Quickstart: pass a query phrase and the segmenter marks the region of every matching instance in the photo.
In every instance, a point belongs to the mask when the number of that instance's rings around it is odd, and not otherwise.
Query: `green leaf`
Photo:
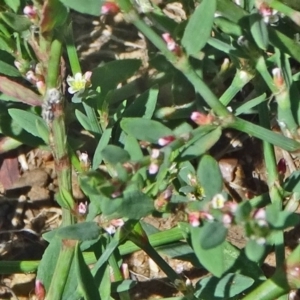
[[[155,110],[156,106],[158,93],[159,91],[157,86],[155,86],[150,89],[141,95],[132,102],[124,112],[122,116],[123,117],[143,117],[147,119],[151,119]]]
[[[196,8],[194,12],[190,18],[184,32],[184,34],[181,42],[186,51],[188,55],[196,55],[205,45],[211,34],[212,26],[213,26],[214,14],[216,10],[216,0],[203,0],[200,5]]]
[[[3,76],[0,76],[0,91],[5,94],[9,96],[12,96],[13,98],[18,100],[29,105],[36,106],[41,106],[42,104],[42,98],[29,89]]]
[[[249,17],[250,26],[250,30],[253,38],[259,48],[263,50],[266,50],[268,46],[269,40],[268,35],[268,31],[267,26],[262,17],[261,14],[257,13],[252,13]]]
[[[119,163],[124,163],[130,160],[130,156],[127,151],[121,148],[114,145],[107,145],[101,152],[102,156],[104,161],[112,165],[115,165]]]
[[[107,63],[103,66],[97,68],[92,71],[91,84],[92,82],[93,87],[101,87],[101,95],[104,96],[110,91],[116,88],[118,84],[132,76],[139,69],[141,65],[141,61],[136,59],[126,59],[122,60],[117,60]],[[82,5],[86,6],[86,3],[82,4]]]
[[[89,269],[84,260],[82,253],[78,244],[78,242],[75,249],[75,254],[74,259],[75,263],[75,267],[78,283],[78,287],[79,291],[84,298],[84,299],[89,300],[100,300],[100,298],[98,290],[95,284],[94,279]]]
[[[221,172],[217,161],[212,157],[208,155],[204,155],[201,159],[197,169],[197,177],[201,186],[204,188],[204,192],[206,199],[210,200],[217,194],[221,192],[222,192],[223,184],[223,180]]]
[[[56,232],[56,236],[62,239],[78,240],[81,241],[92,240],[98,238],[101,233],[101,228],[94,222],[83,222],[85,223],[80,223],[73,225],[66,226],[58,229]]]
[[[31,25],[32,25],[30,20],[26,17],[21,15],[18,15],[14,13],[8,12],[4,12],[0,13],[0,18],[2,18],[4,22],[8,25],[14,30],[18,32],[21,32],[29,29]]]
[[[87,116],[83,113],[80,110],[76,109],[75,112],[76,117],[79,122],[85,130],[89,131],[93,131],[89,120]]]
[[[112,292],[119,293],[129,290],[138,284],[136,283],[138,282],[131,280],[124,280],[122,281],[112,282],[111,288]]]
[[[60,187],[58,195],[59,195],[59,204],[63,207],[70,210],[74,208],[74,202],[72,194],[66,188],[62,187]]]
[[[101,9],[101,5],[103,2],[103,0],[85,0],[83,3],[82,0],[60,0],[64,5],[78,12],[95,16],[99,16],[100,14]]]
[[[129,219],[139,220],[140,218],[144,217],[154,211],[154,209],[153,200],[148,196],[140,191],[136,190],[132,191],[125,191],[124,194],[123,200],[118,210],[121,215],[122,216]]]
[[[21,75],[19,71],[13,66],[3,61],[0,61],[0,73],[8,76],[16,77],[20,77]]]
[[[196,287],[199,287],[195,295],[198,299],[227,299],[239,295],[248,288],[253,285],[254,281],[252,278],[240,274],[229,273],[220,279],[213,277],[208,277],[204,278],[197,282]]]
[[[99,196],[100,190],[100,186],[106,182],[106,178],[100,173],[97,171],[91,171],[89,172],[81,173],[78,178],[79,183],[81,188],[86,195],[94,195]]]
[[[96,148],[93,159],[92,167],[94,170],[98,168],[101,163],[103,158],[102,154],[102,150],[107,146],[110,140],[112,131],[112,128],[106,128],[103,133]]]
[[[284,190],[295,193],[300,193],[300,170],[296,170],[298,171],[294,171],[285,181],[283,186]]]
[[[39,264],[37,274],[37,279],[41,281],[47,291],[49,289],[54,272],[61,247],[62,243],[60,239],[54,236],[51,240],[43,255],[41,262]]]
[[[130,159],[136,161],[142,159],[143,159],[143,153],[137,140],[137,139],[130,135],[126,135],[124,145],[124,149],[129,153],[130,157]]]
[[[279,49],[284,53],[288,54],[292,57],[297,61],[300,62],[299,51],[300,53],[300,46],[298,42],[297,41],[290,38],[285,34],[273,28],[269,28],[269,36],[270,42],[273,46],[278,48]]]
[[[29,133],[37,137],[41,137],[36,125],[37,123],[38,122],[43,122],[43,119],[39,116],[35,114],[34,113],[19,109],[9,109],[8,111],[11,117],[23,128]]]
[[[4,0],[4,1],[8,7],[9,6],[14,12],[17,12],[19,8],[21,3],[20,4],[20,0]]]
[[[46,123],[43,119],[36,119],[36,128],[38,132],[39,136],[40,137],[42,138],[45,143],[45,144],[49,144],[49,129]]]
[[[300,223],[300,215],[296,213],[294,213],[287,211],[283,211],[279,210],[277,206],[273,204],[266,206],[266,219],[271,226],[275,229],[279,230],[283,230],[289,227],[294,227]]]
[[[258,244],[256,240],[250,239],[247,243],[245,249],[245,253],[250,260],[254,262],[259,262],[264,255],[265,254],[266,246],[262,244]]]
[[[193,248],[198,259],[201,264],[210,272],[215,276],[220,278],[225,271],[224,256],[224,243],[221,244],[213,248],[209,249],[203,249],[201,245],[200,238],[202,232],[202,228],[196,227],[192,227],[191,230],[191,239]]]
[[[185,144],[180,150],[181,151],[180,156],[180,161],[190,160],[194,158],[196,158],[207,152],[219,139],[222,133],[222,128],[218,127],[213,130],[212,131],[210,125],[206,132],[205,128],[203,128],[203,132],[201,132],[198,137],[198,135],[197,135],[192,139]],[[205,127],[207,126],[202,126]]]
[[[43,33],[52,31],[57,27],[64,26],[62,25],[66,22],[68,15],[68,9],[59,1],[61,0],[52,0],[50,1],[46,1],[43,6],[40,17],[40,24],[39,22],[41,32]]]
[[[250,110],[261,103],[266,100],[266,95],[264,92],[263,94],[242,104],[237,108],[236,108],[235,112],[235,116],[237,116],[241,114],[248,113],[249,113]]]
[[[225,241],[227,234],[228,229],[224,227],[224,226],[221,222],[215,221],[217,222],[206,222],[203,227],[200,238],[200,242],[203,249],[210,249],[215,247],[221,244]]]
[[[121,122],[121,127],[126,133],[131,135],[138,139],[139,140],[147,141],[151,143],[157,143],[160,137],[161,138],[167,136],[173,135],[173,131],[159,122],[151,120],[140,118],[124,118]]]

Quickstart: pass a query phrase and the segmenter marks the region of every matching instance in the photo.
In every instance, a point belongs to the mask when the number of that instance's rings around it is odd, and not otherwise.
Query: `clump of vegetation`
[[[179,1],[187,17],[185,21],[177,22],[164,14],[160,6],[148,1],[117,0],[111,3],[98,0],[39,0],[27,1],[5,0],[0,9],[0,106],[1,153],[26,145],[51,149],[55,162],[59,188],[55,198],[63,212],[62,226],[42,236],[49,244],[40,262],[0,262],[0,272],[6,273],[37,271],[36,292],[38,299],[111,299],[116,292],[120,299],[130,299],[129,291],[137,282],[124,277],[120,269],[123,255],[141,247],[163,271],[172,285],[188,299],[276,299],[300,287],[300,245],[285,260],[284,229],[300,224],[300,216],[296,211],[299,201],[299,171],[294,171],[285,179],[285,162],[276,163],[274,145],[289,152],[296,158],[300,147],[299,137],[300,107],[299,77],[300,48],[299,39],[300,13],[295,2],[248,0],[237,1],[223,0]],[[108,62],[83,73],[74,42],[71,10],[92,15],[122,13],[125,20],[135,26],[149,41],[149,65],[157,70],[156,75],[146,81],[144,93],[137,93],[134,82],[126,81],[137,73],[141,65],[139,59],[127,59]],[[219,164],[210,151],[229,128],[262,140],[267,177],[268,192],[237,202],[225,189]],[[194,262],[209,271],[211,275],[201,279],[194,285],[186,278],[175,272],[162,258],[155,247],[184,240],[184,248],[180,242],[178,248],[182,255],[192,254]],[[150,214],[161,215],[176,209],[185,212],[185,220],[169,231],[147,234],[141,219]],[[229,228],[236,223],[244,228],[247,244],[243,249],[235,248],[226,238]],[[275,248],[277,269],[272,278],[266,279],[260,267],[271,247]],[[86,197],[87,202],[76,202],[72,192],[72,169],[76,169],[80,186]],[[93,138],[95,147],[87,149],[84,137],[72,136],[71,127],[83,127]],[[157,100],[160,88],[165,82],[170,84],[170,98],[165,105]],[[275,119],[280,132],[271,131],[271,124]],[[245,93],[242,101],[236,96],[242,89]],[[114,282],[110,277],[110,269],[114,270]]]

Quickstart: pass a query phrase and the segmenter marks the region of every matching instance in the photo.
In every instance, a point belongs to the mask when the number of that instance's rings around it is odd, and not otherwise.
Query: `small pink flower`
[[[222,222],[225,227],[228,228],[232,223],[233,219],[232,215],[225,213],[227,214],[223,214],[222,218]]]
[[[256,210],[253,215],[253,218],[257,220],[265,220],[266,218],[266,212],[264,208],[260,208]]]
[[[157,163],[153,162],[151,162],[148,169],[149,174],[153,175],[157,173],[159,169],[159,165]]]
[[[281,69],[279,68],[274,68],[272,71],[273,77],[273,81],[275,85],[277,88],[281,88],[285,84]]]
[[[46,85],[44,80],[40,80],[36,82],[36,86],[40,94],[43,95],[46,93]]]
[[[165,136],[161,138],[158,140],[158,144],[161,146],[165,146],[169,144],[175,140],[175,137],[171,135],[169,136]]]
[[[33,20],[36,19],[37,15],[37,11],[36,7],[28,5],[24,7],[23,11],[24,15],[26,15],[29,19]]]
[[[88,205],[87,207],[87,202],[83,203],[84,202],[80,202],[77,209],[79,214],[81,215],[85,215],[87,213],[87,209]]]
[[[45,294],[46,294],[44,286],[40,280],[36,280],[35,283],[35,293],[37,297],[38,300],[44,300],[45,298]]]
[[[192,225],[190,226],[197,227],[200,225],[200,212],[191,212],[189,213],[188,214],[188,222]]]
[[[179,46],[172,37],[169,33],[166,33],[162,34],[162,37],[165,42],[166,42],[167,46],[168,49],[177,55],[180,55],[181,51],[181,48]]]
[[[33,84],[37,84],[35,83],[39,81],[39,79],[36,75],[32,70],[29,70],[26,74],[25,76],[28,81]]]
[[[117,228],[121,227],[125,224],[123,219],[119,218],[121,219],[114,219],[110,221],[110,224]]]
[[[213,116],[209,114],[207,115],[203,113],[199,112],[196,111],[191,114],[191,120],[195,122],[198,125],[207,125],[212,124],[213,120],[214,122],[214,118]]]
[[[104,15],[116,15],[120,10],[119,6],[116,3],[112,2],[108,2],[110,1],[106,2],[102,5],[101,10],[101,14]]]
[[[210,214],[204,211],[201,211],[200,214],[201,219],[205,219],[211,221],[215,220],[214,219],[214,217]]]
[[[153,149],[152,148],[150,157],[153,159],[155,159],[159,158],[160,154],[160,150],[158,149]]]

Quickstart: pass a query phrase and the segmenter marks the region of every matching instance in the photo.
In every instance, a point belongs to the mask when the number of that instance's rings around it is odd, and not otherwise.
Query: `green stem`
[[[67,26],[65,38],[66,48],[70,64],[71,68],[73,74],[80,73],[81,73],[81,68],[76,49],[74,40],[73,33],[72,23],[70,21],[69,24]]]
[[[39,261],[0,261],[0,274],[26,273],[34,272],[38,269]],[[153,247],[157,247],[175,242],[183,239],[182,232],[179,228],[176,227],[165,231],[155,233],[149,236],[150,243]],[[140,247],[129,241],[125,241],[127,242],[119,246],[120,255],[122,256],[127,255],[136,251],[140,250]],[[85,261],[88,265],[93,264],[97,261],[93,252],[86,252],[83,253]]]
[[[56,88],[57,88],[58,84],[58,79],[60,72],[60,67],[62,48],[62,42],[59,36],[58,36],[53,39],[53,40],[51,44],[49,60],[48,67],[47,79],[46,83],[47,85],[47,89]]]
[[[253,75],[245,71],[241,70],[237,70],[237,72],[231,84],[220,98],[220,102],[225,106],[227,106],[237,93],[242,90],[242,89],[253,77]]]
[[[60,252],[52,279],[50,287],[47,293],[46,299],[44,300],[57,300],[62,299],[62,297],[66,282],[68,277],[72,262],[75,250],[75,245],[71,245],[69,246],[63,245],[63,249]]]
[[[279,211],[282,210],[282,200],[281,193],[279,189],[280,180],[278,174],[276,161],[274,147],[269,143],[263,140],[263,148],[266,171],[268,175],[267,178],[267,182],[269,189],[270,198],[272,203],[276,206]],[[275,247],[276,263],[276,267],[281,266],[285,258],[284,241],[283,231],[279,231],[273,234],[273,240]],[[264,101],[259,107],[259,113],[260,125],[265,128],[270,129],[269,115],[266,103]]]

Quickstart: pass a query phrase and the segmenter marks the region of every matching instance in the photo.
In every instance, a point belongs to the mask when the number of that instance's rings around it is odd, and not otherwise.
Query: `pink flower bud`
[[[37,11],[36,7],[28,5],[24,7],[23,11],[24,15],[26,15],[29,19],[34,20],[37,16]]]
[[[123,219],[119,218],[121,219],[114,219],[110,221],[110,224],[117,228],[121,227],[125,224]]]
[[[25,76],[28,81],[33,84],[36,84],[37,81],[39,81],[39,79],[36,75],[32,70],[29,70],[26,74]]]
[[[232,223],[233,219],[233,218],[229,213],[228,215],[227,213],[223,215],[222,218],[222,222],[224,226],[228,228]]]
[[[102,5],[101,10],[101,14],[104,15],[115,15],[120,11],[119,7],[116,3],[112,2],[106,2]]]
[[[170,135],[171,136],[166,136],[161,138],[158,140],[158,144],[161,146],[165,146],[169,144],[175,140],[175,137]]]
[[[203,113],[197,112],[193,112],[190,117],[192,121],[193,121],[198,125],[207,125],[212,124],[213,120],[214,122],[214,118],[213,116],[209,114],[207,115]]]
[[[188,222],[192,225],[190,226],[197,227],[200,225],[200,212],[190,212],[188,215]]]
[[[152,159],[156,159],[159,158],[160,154],[160,150],[158,149],[152,149],[151,151],[151,155],[150,155]]]
[[[259,6],[258,10],[260,14],[264,17],[268,17],[272,15],[273,14],[273,10],[267,3],[263,3]]]
[[[287,170],[286,162],[284,158],[281,158],[277,164],[277,170],[280,175],[285,175],[285,174]]]
[[[148,170],[149,174],[153,175],[157,173],[159,169],[159,165],[157,163],[153,162],[149,165],[149,166]]]
[[[264,208],[260,208],[256,210],[253,215],[253,218],[257,220],[259,219],[264,220],[266,219],[266,212]]]
[[[166,33],[162,34],[162,37],[165,42],[166,42],[167,46],[168,49],[177,55],[180,55],[181,53],[181,48],[179,46],[171,36],[169,33]]]
[[[85,215],[87,212],[87,201],[86,203],[80,202],[77,209],[79,214],[81,215]]]
[[[41,95],[44,95],[46,91],[46,85],[44,81],[42,80],[40,80],[36,82],[36,86],[38,90]]]
[[[35,283],[35,293],[37,297],[38,300],[44,300],[45,298],[45,294],[46,294],[44,286],[40,280],[36,280]]]
[[[278,88],[282,88],[280,87],[284,86],[284,79],[282,75],[281,69],[279,68],[274,68],[272,71],[273,77],[273,81],[275,85]]]

